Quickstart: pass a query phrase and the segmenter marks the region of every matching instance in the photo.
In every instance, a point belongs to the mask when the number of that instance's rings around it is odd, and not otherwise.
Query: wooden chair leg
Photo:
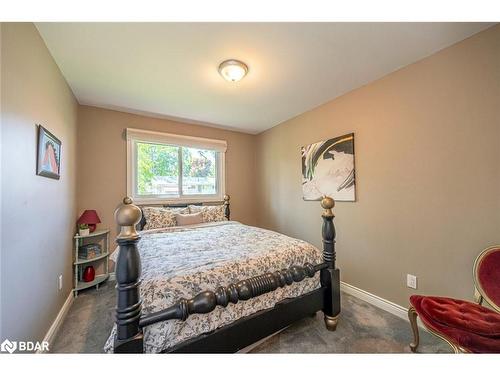
[[[412,352],[416,352],[417,348],[419,344],[419,334],[417,322],[417,313],[413,306],[410,306],[408,310],[408,315],[414,337],[413,342],[410,343],[410,348]]]

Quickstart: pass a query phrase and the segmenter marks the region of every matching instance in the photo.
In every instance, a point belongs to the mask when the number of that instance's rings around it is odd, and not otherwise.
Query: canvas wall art
[[[61,149],[61,141],[41,125],[38,125],[38,138],[37,161],[37,175],[56,179],[60,179]]]
[[[325,195],[329,196],[338,201],[355,201],[355,177],[354,154],[354,134],[350,133],[345,135],[305,146],[301,148],[302,160],[302,180],[303,196],[304,200],[319,200]]]

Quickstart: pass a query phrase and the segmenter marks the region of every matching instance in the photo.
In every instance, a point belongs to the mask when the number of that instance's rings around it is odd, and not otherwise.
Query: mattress
[[[205,290],[214,290],[219,286],[225,286],[241,280],[290,267],[307,263],[317,264],[322,262],[322,252],[307,242],[264,229],[245,225],[234,221],[220,222],[142,231],[138,245],[142,266],[142,282],[140,292],[143,303],[143,314],[160,311],[176,303],[180,298],[190,298]],[[214,330],[256,312],[274,307],[275,304],[288,298],[298,297],[319,287],[319,275],[316,276],[252,299],[229,305],[225,308],[218,306],[211,313],[191,315],[186,321],[172,320],[156,323],[144,328],[144,351],[148,353],[157,353],[168,349],[184,341]],[[116,329],[115,325],[104,347],[105,352],[112,352]],[[116,260],[118,251],[111,255],[111,260]]]

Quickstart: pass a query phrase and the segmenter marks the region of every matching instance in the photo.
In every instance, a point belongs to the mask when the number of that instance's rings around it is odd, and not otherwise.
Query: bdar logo
[[[0,346],[0,350],[3,352],[9,352],[11,355],[17,348],[17,342],[11,342],[10,340],[6,339]]]

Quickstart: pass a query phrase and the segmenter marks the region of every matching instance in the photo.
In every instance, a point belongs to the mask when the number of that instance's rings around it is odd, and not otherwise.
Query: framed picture
[[[302,162],[302,178],[303,200],[319,200],[325,195],[329,196],[338,201],[355,201],[355,177],[354,154],[354,133],[350,133],[345,135],[305,146],[301,148]]]
[[[61,141],[41,125],[38,125],[38,136],[37,159],[37,175],[38,175],[55,179],[60,179],[61,149]]]

